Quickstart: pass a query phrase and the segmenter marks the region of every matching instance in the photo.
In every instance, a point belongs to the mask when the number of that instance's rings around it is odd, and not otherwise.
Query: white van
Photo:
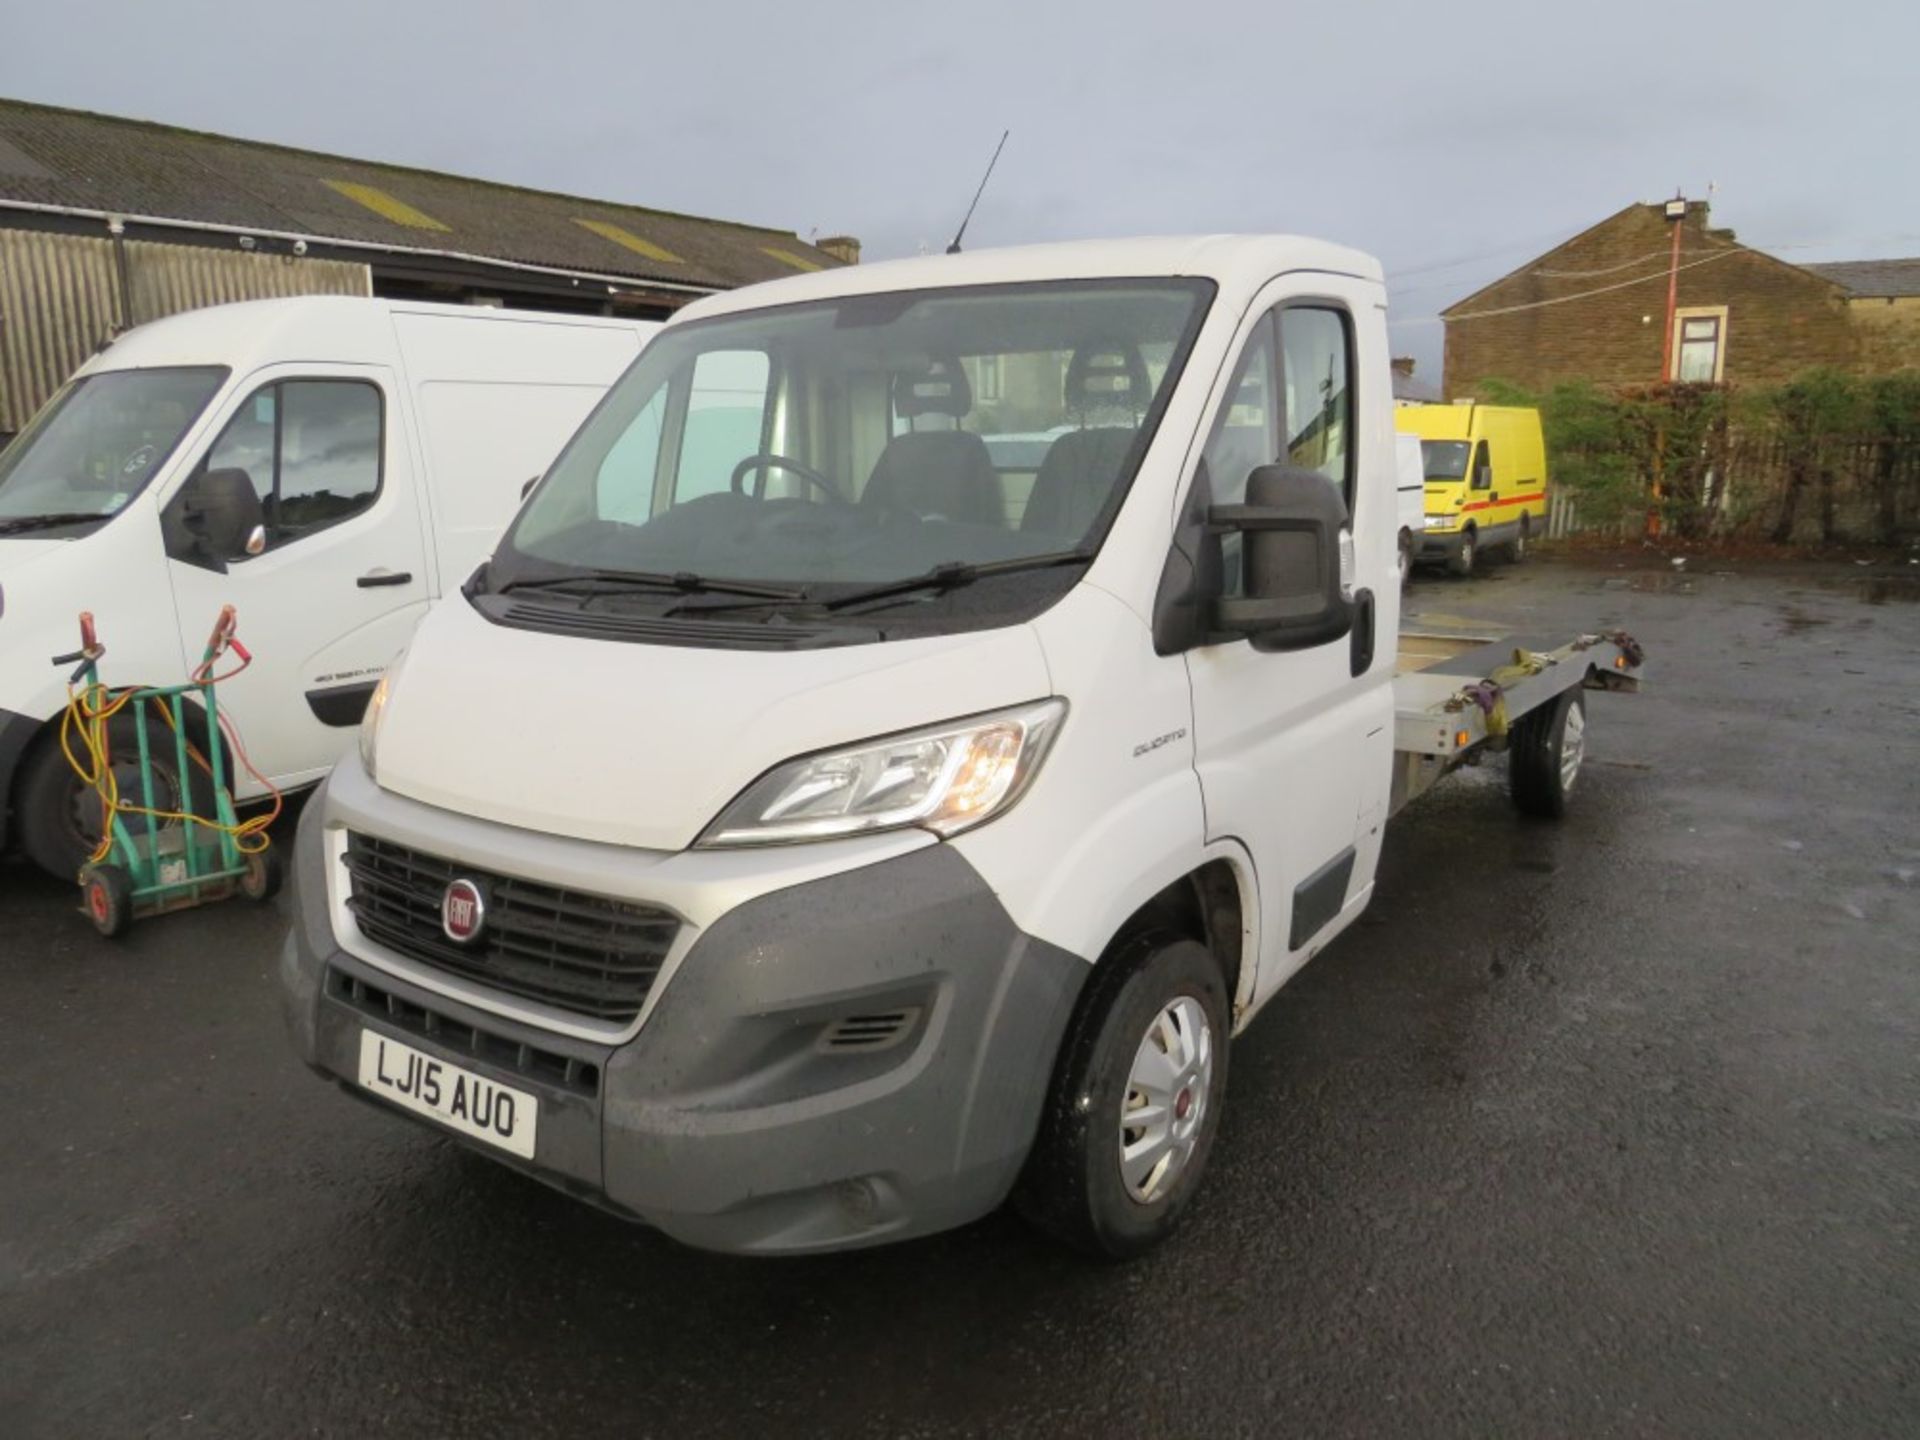
[[[53,725],[65,703],[64,674],[49,658],[76,648],[78,613],[94,612],[106,650],[101,676],[109,685],[178,683],[195,662],[220,607],[233,603],[254,664],[221,689],[221,703],[260,774],[282,789],[318,780],[346,746],[380,671],[443,588],[463,581],[490,551],[528,481],[541,471],[658,325],[611,319],[345,298],[297,298],[232,304],[185,313],[132,330],[90,360],[0,455],[0,847],[11,829],[29,855],[55,873],[71,877],[97,834],[98,811],[61,755]],[[175,809],[181,783],[163,757],[160,800]],[[264,790],[243,768],[233,779],[243,800]]]
[[[1418,537],[1423,534],[1425,520],[1424,499],[1424,461],[1419,437],[1396,432],[1395,441],[1398,534],[1397,547],[1400,580],[1403,585],[1411,577]]]
[[[296,914],[281,965],[295,1045],[322,1076],[579,1196],[703,1246],[767,1254],[873,1244],[967,1222],[1010,1196],[1052,1232],[1108,1255],[1140,1251],[1175,1224],[1202,1174],[1226,1094],[1229,1038],[1368,905],[1388,814],[1452,768],[1505,748],[1520,809],[1557,816],[1580,778],[1587,686],[1631,685],[1639,655],[1626,636],[1581,636],[1521,654],[1494,635],[1400,636],[1395,448],[1383,281],[1376,261],[1349,249],[1286,236],[1068,244],[851,267],[699,301],[658,335],[556,461],[481,572],[425,619],[369,704],[360,741],[305,809],[296,846]],[[1050,435],[1044,455],[1009,457],[1029,490],[1014,507],[985,435]],[[725,379],[732,422],[695,445],[684,419],[703,382]]]

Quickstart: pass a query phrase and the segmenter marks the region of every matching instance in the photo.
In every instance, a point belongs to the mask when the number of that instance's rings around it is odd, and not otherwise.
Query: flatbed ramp
[[[1464,632],[1402,631],[1395,661],[1395,768],[1391,810],[1396,811],[1458,765],[1475,760],[1486,751],[1504,749],[1511,726],[1572,688],[1637,690],[1643,657],[1639,645],[1623,632],[1587,634],[1574,639]]]

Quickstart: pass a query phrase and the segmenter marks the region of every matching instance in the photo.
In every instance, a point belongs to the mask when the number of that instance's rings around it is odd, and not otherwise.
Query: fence
[[[1721,431],[1706,438],[1698,453],[1656,457],[1617,451],[1571,451],[1552,456],[1557,480],[1550,497],[1547,533],[1553,539],[1580,533],[1640,533],[1648,509],[1658,509],[1665,531],[1690,538],[1749,538],[1783,543],[1902,543],[1920,534],[1920,440],[1912,437],[1843,436],[1796,442],[1773,431]]]

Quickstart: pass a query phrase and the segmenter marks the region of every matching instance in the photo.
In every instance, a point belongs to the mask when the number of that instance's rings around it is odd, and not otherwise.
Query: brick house
[[[1683,221],[1672,374],[1681,379],[1746,384],[1778,383],[1820,364],[1873,374],[1920,363],[1920,259],[1796,265],[1739,243],[1731,230],[1712,228],[1705,202],[1687,202]],[[1449,397],[1470,397],[1481,382],[1494,377],[1536,390],[1567,379],[1587,379],[1608,387],[1649,384],[1663,379],[1662,350],[1672,231],[1661,204],[1633,204],[1444,310],[1444,387]]]

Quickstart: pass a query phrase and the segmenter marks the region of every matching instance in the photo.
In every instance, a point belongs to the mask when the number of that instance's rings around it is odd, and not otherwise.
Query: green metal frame
[[[109,692],[97,676],[101,647],[86,649],[74,678],[84,690],[88,710],[98,712],[116,694],[125,694],[135,722],[142,806],[148,812],[157,810],[148,715],[152,703],[166,705],[172,724],[176,773],[180,778],[182,813],[192,814],[193,773],[188,750],[185,697],[194,695],[204,707],[208,724],[208,769],[214,800],[214,824],[183,819],[176,829],[163,830],[150,813],[140,834],[126,822],[124,799],[111,816],[112,850],[105,858],[124,865],[132,881],[135,906],[143,910],[170,909],[224,896],[247,874],[248,857],[239,847],[232,830],[238,823],[230,789],[222,782],[224,750],[212,665],[230,636],[224,617],[207,642],[197,679],[171,687],[137,687],[128,692]],[[90,740],[96,754],[111,766],[104,719],[90,721]]]

